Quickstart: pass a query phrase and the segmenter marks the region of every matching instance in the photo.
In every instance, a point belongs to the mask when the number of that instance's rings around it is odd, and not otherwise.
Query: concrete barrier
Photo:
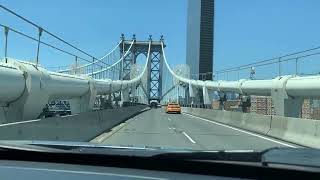
[[[318,120],[304,119],[285,117],[277,116],[272,116],[271,128],[267,135],[277,138],[285,140],[291,142],[304,145],[309,147],[320,148],[320,141],[318,127],[320,127],[320,121]]]
[[[195,115],[196,116],[204,118],[225,124],[243,129],[244,129],[256,132],[262,134],[267,134],[267,133],[270,129],[271,120],[270,116],[266,116],[257,114],[244,113],[238,112],[225,111],[208,109],[192,108],[191,108],[185,107],[187,108],[182,108],[183,112]]]
[[[248,130],[262,134],[266,134],[270,131],[271,121],[271,116],[263,115],[252,113],[247,113],[235,112],[242,115],[241,116],[242,123],[240,127],[244,129]]]
[[[71,141],[88,141],[92,139],[105,131],[110,129],[124,121],[132,116],[137,114],[148,106],[142,105],[138,105],[136,106],[127,107],[115,109],[109,109],[98,111],[89,112],[83,113],[76,115],[60,117],[54,117],[43,119],[33,120],[7,124],[0,124],[0,140],[48,140]]]
[[[252,113],[247,113],[224,111],[215,110],[209,109],[205,109],[184,107],[182,110],[185,113],[191,114],[200,117],[232,126],[254,132],[286,141],[298,144],[309,147],[320,148],[320,120],[316,120],[295,118],[278,116],[271,116],[263,115]]]

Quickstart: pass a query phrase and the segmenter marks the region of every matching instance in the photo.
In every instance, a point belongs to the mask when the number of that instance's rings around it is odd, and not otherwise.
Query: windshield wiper
[[[220,151],[201,151],[181,152],[175,152],[165,153],[153,156],[153,158],[167,159],[174,160],[204,160],[208,161],[212,160],[217,161],[230,161],[251,162],[261,162],[262,152],[260,152],[249,150],[238,150],[234,151],[222,150]]]
[[[155,159],[186,160],[205,160],[228,161],[258,162],[261,162],[261,152],[256,152],[252,150],[229,150],[211,151],[202,151],[187,149],[181,149],[158,147],[151,147],[143,146],[145,147],[125,146],[104,145],[82,142],[72,142],[50,141],[7,141],[10,147],[29,147],[29,149],[25,149],[23,150],[37,151],[41,150],[41,151],[70,153],[83,154],[115,155],[116,156],[127,156],[146,157]]]
[[[63,142],[41,141],[34,141],[29,145],[38,146],[66,150],[73,153],[103,154],[108,155],[130,156],[145,157],[149,157],[154,159],[187,160],[204,160],[227,161],[231,161],[254,162],[261,162],[262,152],[255,151],[251,150],[230,150],[208,151],[203,151],[187,149],[180,149],[157,147],[146,147],[124,146],[103,145],[86,143],[76,142]]]
[[[33,141],[26,144],[41,147],[57,149],[66,151],[70,153],[96,154],[114,155],[125,156],[149,157],[154,159],[187,160],[204,160],[227,161],[255,162],[261,162],[262,152],[255,151],[251,150],[229,150],[207,151],[203,151],[187,149],[179,149],[159,147],[149,147],[123,146],[105,145],[95,144],[83,142],[70,142],[48,141]]]

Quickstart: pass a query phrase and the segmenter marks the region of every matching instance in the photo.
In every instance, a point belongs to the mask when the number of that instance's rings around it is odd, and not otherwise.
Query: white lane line
[[[171,120],[168,116],[168,120],[171,121]]]
[[[114,127],[109,131],[101,134],[89,142],[98,143],[99,143],[99,144],[105,141],[116,133],[120,131],[120,129],[121,129],[126,126],[128,122],[126,122],[119,124],[120,125]]]
[[[35,119],[37,120],[32,120],[24,121],[10,123],[2,124],[1,123],[0,127],[13,125],[22,124],[28,123],[41,121],[41,119]]]
[[[206,119],[199,117],[189,114],[184,113],[182,114],[190,116],[196,118],[197,118],[204,121],[214,124],[225,127],[238,131],[244,133],[266,140],[276,143],[289,147],[293,148],[297,148],[297,147],[280,141],[269,138],[261,135],[257,134],[251,132],[236,128],[231,126],[216,122],[208,120],[209,119]]]
[[[191,141],[194,145],[196,143],[187,133],[183,132],[181,133],[189,139],[189,141]]]

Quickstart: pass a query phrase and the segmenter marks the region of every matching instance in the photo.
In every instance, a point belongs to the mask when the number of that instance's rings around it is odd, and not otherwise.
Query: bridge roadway
[[[273,147],[297,147],[296,145],[249,132],[220,124],[204,119],[185,114],[166,114],[163,109],[152,109],[130,119],[124,123],[112,129],[112,131],[102,134],[93,140],[93,142],[111,145],[136,146],[147,146],[171,148],[181,148],[199,150],[262,150]]]

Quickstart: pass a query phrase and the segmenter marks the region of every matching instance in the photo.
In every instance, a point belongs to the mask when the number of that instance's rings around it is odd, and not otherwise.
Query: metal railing
[[[310,75],[319,74],[320,69],[315,70],[309,66],[304,68],[301,62],[305,62],[320,59],[320,47],[316,47],[296,52],[287,54],[277,57],[259,61],[239,66],[236,67],[219,70],[214,73],[214,78],[217,80],[228,80],[251,79],[261,79],[272,78],[277,76],[288,75]],[[320,62],[313,61],[313,64],[318,63],[320,66]]]

